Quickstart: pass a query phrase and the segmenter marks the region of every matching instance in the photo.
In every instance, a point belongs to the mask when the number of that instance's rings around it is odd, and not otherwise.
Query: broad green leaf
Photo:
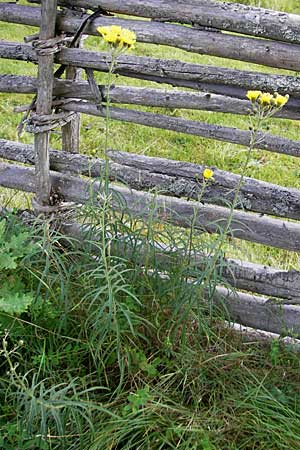
[[[26,311],[33,301],[34,300],[32,295],[30,294],[21,293],[15,292],[10,294],[9,296],[1,297],[1,289],[0,292],[0,311],[10,314],[20,314]]]
[[[16,269],[17,267],[16,259],[18,259],[14,256],[9,254],[10,253],[1,252],[1,247],[0,249],[0,270],[7,269]]]

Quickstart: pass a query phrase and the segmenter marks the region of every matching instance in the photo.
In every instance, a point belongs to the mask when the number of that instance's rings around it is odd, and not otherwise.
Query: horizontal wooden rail
[[[300,99],[300,78],[295,76],[277,75],[248,71],[242,71],[218,67],[187,63],[175,60],[164,60],[147,57],[140,57],[129,55],[120,55],[115,72],[124,76],[147,80],[200,90],[208,90],[213,93],[214,85],[221,85],[221,93],[225,94],[232,92],[235,96],[237,89],[244,98],[248,89],[259,89],[273,92],[277,91],[283,94],[287,93]],[[55,57],[56,63],[85,68],[90,68],[107,73],[111,57],[109,53],[88,51],[80,49],[63,48]],[[0,58],[37,62],[37,56],[35,51],[29,44],[20,44],[13,42],[0,41]]]
[[[262,345],[269,345],[275,341],[280,342],[280,345],[286,347],[289,351],[298,352],[300,351],[300,340],[289,336],[282,337],[280,333],[276,333],[245,326],[237,323],[231,322],[225,322],[225,329],[234,335],[247,345],[247,343],[254,343]],[[224,325],[221,321],[219,328],[220,330],[224,330]]]
[[[146,218],[150,215],[156,219],[182,227],[191,227],[192,220],[196,228],[203,232],[218,233],[226,226],[230,213],[228,208],[212,205],[203,205],[198,202],[185,200],[137,191],[115,185],[112,190],[113,196],[112,206],[117,209],[137,216],[141,218]],[[274,247],[294,251],[300,251],[300,224],[281,220],[250,213],[235,211],[229,233],[233,237]],[[51,172],[51,181],[54,189],[62,194],[67,201],[73,201],[77,203],[85,203],[91,200],[92,194],[95,202],[101,201],[102,186],[99,182],[91,183],[81,178]],[[0,163],[0,184],[4,187],[21,190],[28,192],[34,192],[34,169],[5,163]]]
[[[297,304],[289,305],[259,296],[238,291],[221,286],[217,286],[212,300],[214,304],[224,310],[223,314],[230,316],[230,320],[239,320],[239,327],[243,324],[249,326],[261,327],[265,330],[272,331],[280,334],[281,336],[293,333],[299,335],[300,308]],[[111,240],[111,253],[129,259],[134,258],[135,263],[143,265],[146,256],[151,266],[154,256],[156,266],[161,263],[165,263],[164,270],[165,275],[161,275],[162,281],[168,278],[167,272],[175,262],[172,257],[168,259],[167,253],[161,260],[162,253],[158,250],[149,254],[149,242],[145,247],[141,241],[134,244],[129,240],[123,238],[120,240]],[[83,248],[92,251],[95,245],[95,251],[98,251],[97,242],[99,238],[94,227],[92,228],[74,222],[72,223],[61,223],[60,231],[65,234],[81,241]],[[6,217],[7,211],[0,207],[0,217]],[[201,272],[204,267],[199,267],[198,275],[201,276]],[[26,213],[25,222],[28,226],[28,213]],[[231,265],[231,262],[227,260],[223,263]],[[189,279],[188,284],[193,283],[193,279]],[[276,269],[264,268],[264,271]],[[281,272],[281,276],[285,276],[285,272]],[[202,261],[207,264],[208,259]],[[21,219],[23,214],[18,214]],[[276,276],[274,283],[277,282]],[[245,263],[237,263],[241,265]],[[275,337],[279,338],[279,334]]]
[[[228,258],[224,258],[217,261],[216,266],[216,270],[220,278],[219,283],[226,282],[235,288],[256,293],[265,295],[269,297],[281,297],[280,304],[299,304],[300,300],[300,272],[294,271],[289,271],[277,269],[263,265]],[[146,259],[151,266],[154,261],[159,270],[168,271],[172,265],[178,264],[178,260],[182,263],[184,256],[180,248],[175,250],[162,243],[158,244],[152,244],[147,241],[146,244],[142,240],[134,241],[123,236],[118,236],[118,239],[111,241],[111,250],[113,254],[134,260],[136,264],[144,265]],[[96,232],[95,227],[92,228],[87,225],[82,225],[74,223],[63,224],[63,229],[66,234],[74,236],[82,241],[83,245],[89,246],[93,251],[93,242],[99,240],[100,236]],[[193,250],[190,256],[190,264],[187,264],[185,274],[191,278],[197,278],[207,265],[210,257],[199,253]],[[271,304],[272,300],[268,302]]]
[[[186,197],[191,199],[198,200],[201,193],[201,201],[227,206],[233,199],[234,193],[240,176],[216,169],[214,173],[215,182],[208,184],[203,193],[202,186],[202,173],[206,166],[159,158],[156,158],[116,151],[111,151],[107,153],[114,162],[110,162],[110,180],[121,182],[134,189],[149,191],[155,190],[164,195],[179,197]],[[287,218],[300,219],[300,190],[287,188],[246,177],[242,186],[239,198],[239,207],[251,211]],[[55,171],[84,175],[90,177],[102,177],[105,163],[103,159],[89,158],[84,155],[75,155],[60,151],[50,150],[50,168]],[[34,152],[32,146],[15,142],[0,139],[0,158],[27,164],[34,164]]]
[[[101,17],[96,19],[87,29],[85,33],[98,36],[97,27],[114,24],[133,30],[137,35],[138,42],[151,43],[176,47],[191,52],[213,56],[238,60],[283,69],[300,71],[300,45],[232,35],[196,29],[173,24],[126,19]],[[35,8],[18,5],[7,2],[0,4],[0,20],[12,23],[29,25],[39,27],[40,19]],[[57,25],[58,29],[71,33],[76,32],[83,20],[82,15],[68,15],[58,12]]]
[[[278,333],[284,336],[291,335],[298,337],[300,336],[300,306],[296,305],[282,305],[270,302],[265,298],[231,289],[221,286],[216,286],[215,292],[211,299],[213,306],[217,305],[228,315],[227,320],[233,320],[244,326],[252,327],[272,332]],[[189,285],[194,281],[188,280]]]
[[[205,166],[196,164],[155,157],[151,157],[113,150],[109,150],[108,155],[113,162],[117,163],[122,167],[125,172],[127,168],[134,168],[152,175],[159,175],[163,177],[160,183],[157,178],[153,178],[153,188],[157,182],[157,187],[162,189],[161,193],[168,195],[167,190],[173,187],[171,194],[176,196],[176,184],[175,180],[179,180],[178,185],[180,189],[180,180],[184,180],[185,186],[181,188],[185,190],[185,196],[196,199],[201,190],[201,184],[197,189],[194,185],[197,174],[202,174]],[[240,193],[240,201],[244,209],[289,218],[300,219],[300,190],[296,189],[283,187],[273,184],[247,177],[245,177]],[[239,180],[240,176],[235,174],[214,168],[214,176],[215,182],[208,185],[203,193],[203,200],[213,203],[218,203],[231,200]],[[141,185],[131,186],[140,189],[146,189],[141,180]],[[169,185],[166,181],[168,176],[172,181]],[[151,184],[150,179],[147,183]]]
[[[275,303],[268,303],[268,299],[240,292],[231,291],[222,287],[217,287],[213,301],[217,302],[227,310],[230,318],[243,325],[257,328],[285,335],[295,335],[299,336],[300,330],[300,306],[288,305],[282,306]]]
[[[205,92],[201,92],[170,90],[128,86],[119,86],[113,85],[110,90],[110,100],[112,103],[159,107],[168,108],[201,110],[215,112],[248,115],[251,111],[251,105],[247,99],[241,99]],[[54,79],[54,95],[59,97],[84,99],[89,100],[94,100],[94,96],[88,83],[83,81],[77,82]],[[0,75],[0,92],[19,94],[35,94],[37,83],[35,78],[15,75]],[[290,99],[287,105],[278,113],[274,117],[296,120],[300,119],[300,99]],[[107,95],[107,91],[105,85],[97,85],[105,102]]]
[[[112,107],[110,110],[110,119],[121,121],[162,129],[189,134],[245,146],[249,145],[251,136],[251,132],[218,125],[213,125],[201,122],[159,114],[150,113],[141,111]],[[257,135],[257,139],[254,145],[255,148],[283,154],[298,157],[300,156],[300,141],[293,141],[282,137],[260,132]],[[61,107],[62,109],[101,117],[105,117],[105,110],[99,110],[96,105],[90,102],[77,100],[79,101],[70,101]]]
[[[281,303],[277,303],[267,298],[230,289],[222,286],[217,286],[212,299],[215,306],[219,306],[226,311],[231,320],[235,320],[244,325],[278,333],[285,335],[291,333],[299,334],[300,330],[300,306],[296,305],[286,305]],[[149,254],[149,246],[143,246],[142,243],[133,249],[129,241],[127,246],[122,239],[120,244],[112,240],[111,247],[112,254],[122,255],[126,258],[136,257],[137,251],[139,251],[138,260],[134,262],[143,265],[146,257],[150,266],[153,262],[152,257],[154,257],[156,266],[163,262],[165,263],[164,272],[161,276],[162,280],[168,279],[168,271],[174,260],[165,258],[161,259],[162,253]],[[74,223],[69,224],[62,224],[62,231],[66,234],[82,241],[82,245],[88,247],[90,252],[94,243],[96,244],[99,237],[95,232],[95,227],[91,231],[88,227]],[[187,283],[192,284],[194,279],[189,279]],[[205,261],[203,258],[203,266],[198,269],[203,270]]]
[[[290,42],[296,42],[300,43],[300,16],[298,15],[285,13],[262,8],[257,8],[236,3],[229,3],[210,0],[138,0],[101,0],[101,7],[107,11],[129,15],[190,24],[198,24],[202,26],[235,32],[243,34],[252,35]],[[57,4],[69,7],[79,7],[98,10],[99,4],[99,0],[59,0]],[[33,0],[28,1],[34,3],[39,3],[39,1]]]

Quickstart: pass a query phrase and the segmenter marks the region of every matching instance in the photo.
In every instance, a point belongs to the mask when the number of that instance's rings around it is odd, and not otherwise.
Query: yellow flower
[[[102,36],[105,41],[116,46],[120,43],[120,39],[122,28],[119,26],[114,25],[110,26],[98,27],[97,30]]]
[[[132,31],[128,29],[122,29],[120,38],[122,45],[126,46],[128,48],[133,48],[133,47],[136,42],[136,34]]]
[[[288,94],[284,96],[281,95],[277,93],[275,93],[274,100],[274,105],[279,108],[283,107],[288,101],[289,100],[289,96]]]
[[[211,169],[207,168],[205,170],[204,168],[203,175],[202,173],[204,179],[207,180],[212,180],[213,178],[214,173]]]
[[[247,93],[247,97],[251,102],[255,102],[262,94],[262,92],[261,91],[249,90]]]
[[[262,93],[258,99],[258,102],[262,105],[267,106],[272,104],[274,99],[273,95],[271,93],[265,92],[263,93]]]
[[[111,45],[116,48],[122,49],[123,47],[128,48],[132,48],[136,41],[136,37],[135,33],[129,30],[116,25],[111,25],[113,26],[108,26],[98,27],[97,30],[101,35],[105,41]]]

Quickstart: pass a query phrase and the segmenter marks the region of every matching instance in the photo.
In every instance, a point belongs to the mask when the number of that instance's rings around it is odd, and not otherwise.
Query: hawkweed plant
[[[225,240],[230,230],[235,210],[239,202],[239,196],[245,177],[252,153],[256,145],[263,139],[263,135],[261,133],[265,122],[285,106],[289,99],[289,95],[284,96],[277,93],[273,94],[266,92],[249,90],[246,96],[251,103],[252,111],[250,115],[250,139],[246,157],[241,169],[241,175],[237,184],[227,220],[224,227],[219,236],[214,247],[214,254],[211,259],[206,270],[207,272],[205,279],[204,286],[209,288],[210,280],[222,251]],[[208,171],[211,170],[206,168],[208,177],[213,181],[213,175]]]
[[[108,148],[109,138],[110,112],[111,98],[110,93],[113,82],[115,69],[117,64],[117,60],[120,55],[133,48],[136,42],[136,36],[134,32],[128,29],[116,25],[99,27],[98,26],[97,30],[107,44],[108,44],[111,56],[111,60],[109,65],[106,85],[107,85],[106,97],[105,122],[105,171],[104,178],[105,194],[108,195],[109,181],[109,160],[106,153]]]

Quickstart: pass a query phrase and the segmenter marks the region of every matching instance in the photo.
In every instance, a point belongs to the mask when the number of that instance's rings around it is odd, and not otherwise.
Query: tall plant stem
[[[110,92],[112,84],[114,71],[116,63],[117,56],[116,49],[113,49],[111,55],[111,60],[108,73],[107,80],[106,106],[105,117],[105,162],[104,185],[104,189],[105,197],[108,197],[109,191],[109,159],[107,153],[109,142],[109,135],[110,127],[109,129],[110,121],[110,111],[111,99]]]
[[[236,206],[237,206],[240,192],[245,178],[245,174],[248,167],[252,152],[254,148],[257,138],[258,132],[260,129],[264,117],[263,113],[259,112],[256,118],[257,119],[255,125],[252,129],[249,146],[247,153],[246,158],[242,167],[242,172],[235,190],[235,192],[230,211],[229,215],[224,228],[218,240],[217,241],[215,251],[213,256],[209,263],[208,270],[206,277],[206,281],[204,284],[205,287],[209,282],[211,277],[215,269],[215,267],[221,253],[224,242],[228,233],[229,232]]]

